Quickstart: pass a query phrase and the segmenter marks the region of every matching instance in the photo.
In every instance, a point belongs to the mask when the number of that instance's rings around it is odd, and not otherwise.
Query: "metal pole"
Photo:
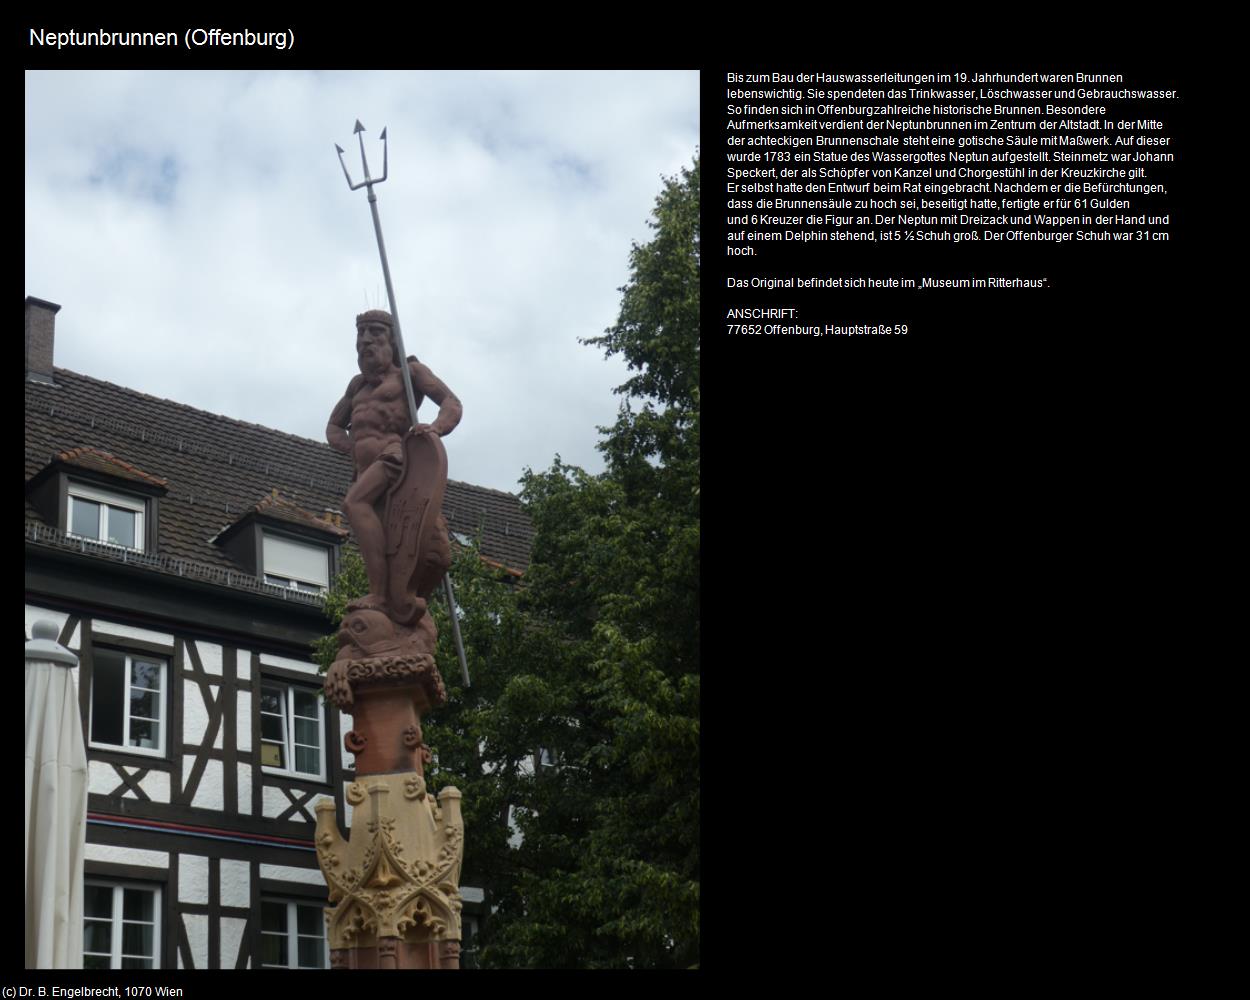
[[[384,147],[384,167],[382,176],[376,180],[371,178],[363,143],[364,126],[357,120],[353,131],[358,136],[365,180],[360,184],[353,184],[343,159],[344,150],[335,144],[350,189],[354,191],[365,185],[368,190],[368,196],[388,297],[393,325],[394,339],[399,355],[396,360],[401,370],[412,426],[416,426],[418,422],[418,410],[407,360],[383,236],[374,185],[384,182],[387,177],[388,159],[385,127],[380,134]],[[448,602],[454,640],[466,687],[470,685],[467,663],[460,634],[456,605],[449,575],[444,575],[444,588]]]
[[[461,638],[457,612],[453,589],[449,574],[445,574],[443,582],[448,603],[454,640],[460,661],[465,686],[470,688],[471,684]]]

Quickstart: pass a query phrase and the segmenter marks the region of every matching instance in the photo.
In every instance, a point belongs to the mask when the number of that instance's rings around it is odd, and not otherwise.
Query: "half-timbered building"
[[[60,642],[80,658],[74,671],[89,768],[84,938],[85,966],[187,968],[326,967],[323,910],[327,895],[312,843],[316,802],[332,798],[345,828],[353,811],[344,791],[354,777],[352,756],[342,747],[343,719],[323,698],[309,643],[330,631],[321,600],[351,535],[337,508],[353,477],[350,460],[327,445],[188,407],[53,366],[56,304],[26,298],[25,540],[26,638],[40,618],[57,623]],[[443,510],[454,538],[480,537],[482,556],[519,572],[526,568],[532,529],[513,495],[449,481]],[[471,936],[480,891],[465,885],[465,930]]]

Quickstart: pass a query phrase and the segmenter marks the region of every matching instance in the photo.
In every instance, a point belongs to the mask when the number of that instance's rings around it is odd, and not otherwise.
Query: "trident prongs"
[[[366,129],[357,119],[353,133],[358,134],[365,180],[358,184],[353,183],[343,158],[345,152],[336,142],[335,146],[342,167],[350,189],[354,191],[362,187],[368,186],[372,197],[372,185],[385,181],[387,177],[388,156],[386,127],[382,130],[380,137],[384,146],[384,166],[382,176],[376,179],[371,178],[364,147],[362,134]]]

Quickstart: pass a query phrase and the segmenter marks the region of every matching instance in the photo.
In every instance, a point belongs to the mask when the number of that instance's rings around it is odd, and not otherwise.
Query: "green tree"
[[[608,471],[595,477],[558,460],[545,473],[526,472],[521,493],[538,534],[520,599],[531,637],[545,636],[546,659],[522,655],[500,701],[522,745],[549,748],[556,764],[517,784],[521,845],[515,849],[516,886],[487,935],[482,959],[489,964],[596,967],[686,967],[699,962],[699,611],[698,596],[699,480],[699,164],[666,182],[653,216],[654,239],[633,249],[618,323],[588,343],[625,358],[633,374],[617,391],[624,396],[617,422],[600,433]]]

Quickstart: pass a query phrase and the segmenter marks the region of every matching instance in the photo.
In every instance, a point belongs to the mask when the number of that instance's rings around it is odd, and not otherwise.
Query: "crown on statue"
[[[369,323],[381,323],[393,329],[394,325],[392,317],[390,313],[386,311],[377,309],[372,309],[360,314],[356,318],[356,325],[358,328]]]

